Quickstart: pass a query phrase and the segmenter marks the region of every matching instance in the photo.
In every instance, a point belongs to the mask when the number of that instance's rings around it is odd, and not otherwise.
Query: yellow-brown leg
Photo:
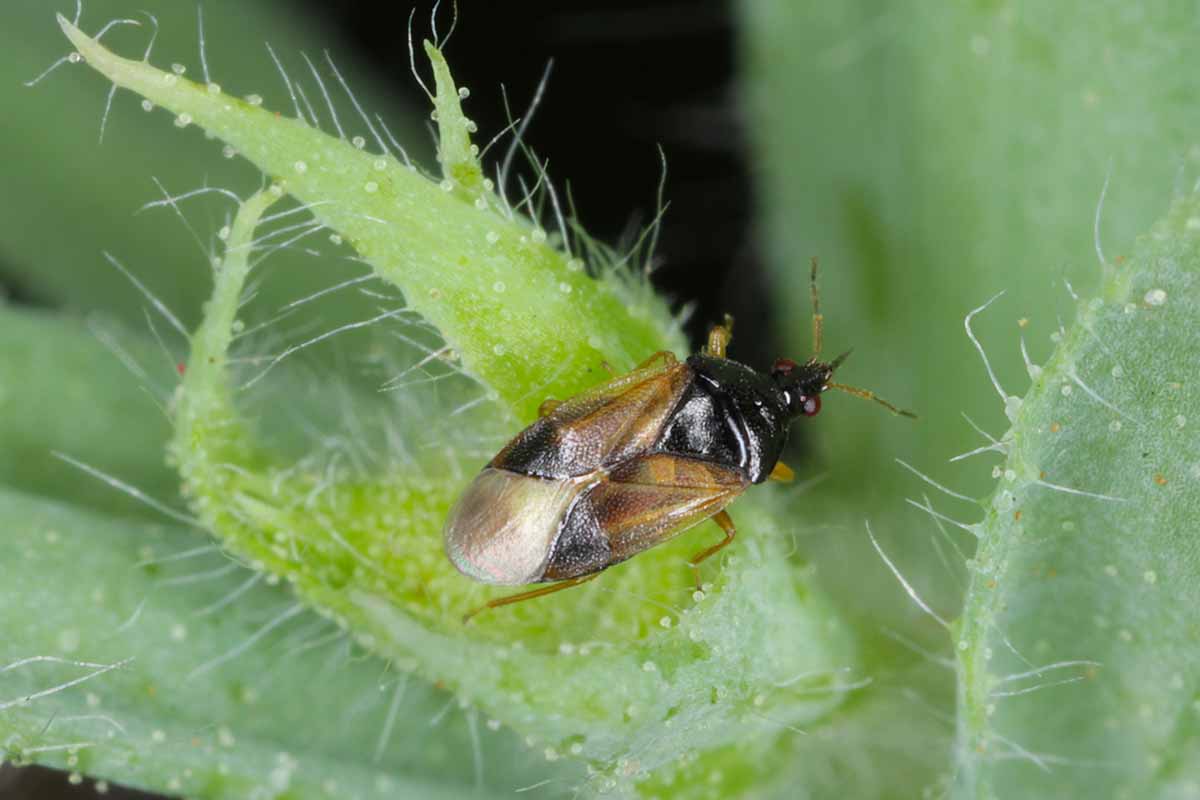
[[[725,358],[728,345],[732,338],[733,317],[726,313],[723,324],[712,326],[709,332],[706,346],[704,350],[705,354],[711,356],[719,358]]]
[[[665,350],[655,353],[639,364],[634,368],[638,370],[649,368],[657,362],[661,361],[664,367],[677,363],[677,358],[673,352]]]
[[[547,416],[560,406],[562,405],[562,401],[550,398],[541,403],[538,408],[538,414],[539,418]]]
[[[597,572],[591,574],[569,579],[524,592],[494,599],[466,613],[462,619],[464,625],[475,616],[483,611],[551,594],[589,581],[601,574]]]
[[[790,482],[794,480],[795,474],[793,470],[781,461],[778,461],[773,468],[768,477],[773,480],[781,482]]]
[[[733,540],[736,534],[736,528],[731,518],[726,511],[721,511],[712,517],[713,521],[717,523],[723,530],[726,538],[716,544],[705,549],[693,556],[689,561],[695,573],[697,589],[703,587],[700,575],[699,564],[724,548]]]

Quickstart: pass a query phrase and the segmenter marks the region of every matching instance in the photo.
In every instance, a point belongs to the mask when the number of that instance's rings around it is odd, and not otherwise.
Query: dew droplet
[[[448,192],[452,191],[454,187],[453,181],[448,178],[441,181],[440,186],[441,190]]]
[[[646,672],[655,672],[657,669],[656,664],[652,661],[646,660],[642,665],[642,670]]]
[[[368,181],[363,188],[368,194],[372,194],[378,191],[379,186],[376,182],[372,181]]]
[[[481,195],[476,198],[474,202],[475,207],[480,210],[486,210],[488,207],[488,203],[485,197]]]
[[[467,99],[470,95],[470,91],[467,87],[463,86],[458,88],[458,97],[463,100]]]
[[[492,348],[493,353],[497,356],[503,356],[507,350],[503,344],[497,343]]]
[[[501,236],[495,231],[489,231],[485,237],[486,241],[490,244],[494,244],[498,242]]]
[[[177,83],[178,79],[176,75],[168,73],[163,73],[161,80],[164,86],[170,87],[175,85]]]
[[[221,92],[221,86],[215,82],[211,82],[206,85],[206,91],[211,95],[219,95]]]
[[[497,719],[488,719],[485,724],[488,729],[492,731],[498,731],[501,727],[501,722]]]
[[[464,127],[468,133],[472,133],[477,132],[478,128],[477,124],[473,120],[469,119],[464,119]]]
[[[485,190],[491,192],[494,188],[494,182],[490,179],[486,178],[482,181],[482,185]]]
[[[83,777],[81,773],[76,771],[72,771],[68,776],[68,780],[69,784],[78,786],[82,784],[83,781]]]
[[[295,171],[299,174],[303,174],[308,170],[308,165],[303,160],[299,160],[294,163],[293,167]]]
[[[664,616],[660,618],[659,623],[660,627],[665,629],[669,629],[673,624],[671,616]]]
[[[567,294],[571,293],[572,289],[571,284],[564,282],[560,282],[558,286],[561,293]]]
[[[1184,415],[1180,414],[1175,417],[1174,421],[1177,427],[1181,428],[1185,427],[1187,423],[1187,419]]]
[[[332,233],[329,237],[330,242],[335,245],[340,245],[343,243],[343,239],[341,235],[336,233]]]
[[[223,157],[227,159],[231,159],[238,155],[238,151],[231,145],[225,145],[222,149],[222,153]]]
[[[991,477],[994,479],[999,479],[1003,473],[1002,469],[998,466],[994,466],[992,470]]]
[[[533,229],[531,236],[532,240],[537,243],[541,243],[546,241],[547,235],[544,229],[539,227]]]
[[[71,52],[67,57],[68,61],[73,64],[77,64],[83,61],[82,55],[78,52]]]
[[[228,240],[231,233],[231,228],[227,225],[221,227],[218,231],[217,235],[220,240],[224,241]]]
[[[154,109],[154,104],[149,100],[142,100],[141,106],[144,111],[149,112]]]
[[[1161,306],[1167,301],[1167,295],[1166,291],[1160,288],[1155,288],[1146,292],[1144,299],[1147,305],[1154,306]]]
[[[428,291],[428,295],[431,300],[437,300],[441,298],[442,294],[440,290],[436,288],[430,288]]]
[[[566,266],[568,270],[577,272],[583,270],[584,266],[584,262],[580,259],[576,258],[572,258],[567,261]]]
[[[186,72],[186,68],[183,64],[177,63],[172,63],[171,68],[172,72],[176,75],[182,76]]]
[[[1061,388],[1061,392],[1062,396],[1066,397],[1071,395],[1073,391],[1073,388],[1071,384],[1064,384]]]
[[[176,117],[175,122],[176,127],[184,128],[191,124],[192,118],[190,114],[182,113]]]
[[[1148,584],[1154,585],[1157,581],[1157,573],[1153,570],[1146,570],[1143,574],[1143,580]]]
[[[1113,378],[1118,379],[1123,376],[1123,368],[1119,365],[1112,367],[1111,374]]]
[[[1006,469],[1004,472],[1004,476],[1005,480],[1011,482],[1015,481],[1017,476],[1015,471],[1011,469]]]
[[[1117,577],[1119,573],[1118,569],[1114,564],[1110,564],[1105,566],[1104,570],[1105,574],[1111,577]]]
[[[263,96],[256,94],[250,94],[245,97],[245,100],[249,105],[257,107],[262,105],[263,101]]]
[[[472,143],[469,148],[469,152],[471,156],[476,157],[480,154],[480,147],[476,144]]]
[[[493,290],[497,293],[504,293],[506,289],[505,283],[501,281],[496,281],[493,285]]]
[[[1120,420],[1113,420],[1108,426],[1110,431],[1114,433],[1119,432],[1122,428],[1122,424]]]
[[[355,135],[357,136],[352,137],[351,142],[352,146],[360,150],[364,148],[366,143],[365,138],[360,135]]]

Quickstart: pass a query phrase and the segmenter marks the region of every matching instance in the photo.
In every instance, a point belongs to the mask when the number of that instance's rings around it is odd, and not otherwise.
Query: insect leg
[[[777,461],[768,477],[773,480],[781,482],[790,482],[794,480],[795,474],[793,470],[781,461]]]
[[[677,358],[673,352],[664,350],[655,353],[634,368],[639,370],[648,368],[661,361],[664,367],[677,363]]]
[[[599,572],[569,579],[528,591],[508,596],[492,599],[485,604],[474,609],[465,614],[462,619],[464,625],[475,616],[483,611],[543,596],[576,586],[593,579],[598,576]]]
[[[557,408],[562,405],[562,401],[550,398],[541,403],[538,408],[538,417],[542,418],[549,415]]]
[[[732,338],[733,316],[726,314],[723,323],[712,327],[709,332],[705,353],[710,356],[714,356],[718,358],[725,358],[728,345]]]
[[[689,561],[695,573],[697,588],[701,589],[702,583],[700,575],[699,564],[724,548],[733,540],[736,534],[736,528],[729,514],[725,511],[721,511],[711,518],[724,530],[725,538],[716,544],[705,549],[693,556]]]

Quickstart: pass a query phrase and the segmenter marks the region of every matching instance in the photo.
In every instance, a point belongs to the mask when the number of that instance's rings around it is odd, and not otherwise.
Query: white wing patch
[[[450,560],[460,572],[478,581],[500,585],[521,585],[536,582],[544,575],[547,562],[567,511],[588,483],[576,481],[544,479],[493,468],[485,468],[467,489],[450,513],[444,531],[445,550]]]

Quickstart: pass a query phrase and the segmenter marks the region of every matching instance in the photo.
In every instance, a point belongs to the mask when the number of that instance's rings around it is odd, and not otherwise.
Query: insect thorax
[[[785,399],[771,378],[735,361],[698,355],[689,358],[687,362],[695,376],[682,396],[656,447],[658,451],[701,459],[741,470],[753,484],[764,481],[777,461],[786,442],[789,418]]]

